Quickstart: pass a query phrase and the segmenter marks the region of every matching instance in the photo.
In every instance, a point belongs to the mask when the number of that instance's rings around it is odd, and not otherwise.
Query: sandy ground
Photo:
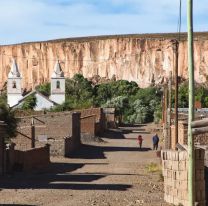
[[[25,205],[84,206],[134,206],[141,205],[162,206],[169,205],[163,202],[163,181],[162,183],[160,172],[151,173],[146,168],[151,162],[159,163],[160,159],[156,156],[156,152],[151,150],[152,144],[151,138],[152,134],[148,132],[151,129],[147,126],[141,127],[121,128],[118,130],[113,130],[105,134],[103,138],[104,142],[98,143],[89,143],[82,148],[73,158],[51,158],[51,163],[50,167],[41,172],[36,172],[32,174],[18,174],[0,179],[0,205]],[[144,139],[142,150],[138,149],[138,145],[136,139],[140,132]]]

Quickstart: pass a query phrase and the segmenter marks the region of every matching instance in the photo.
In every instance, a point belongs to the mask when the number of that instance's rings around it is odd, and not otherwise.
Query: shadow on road
[[[123,184],[96,184],[91,182],[98,180],[112,174],[99,174],[89,173],[91,174],[85,173],[76,173],[72,174],[71,172],[82,167],[87,164],[94,164],[92,163],[81,164],[67,163],[52,163],[48,170],[43,173],[39,174],[38,173],[34,174],[26,174],[22,173],[14,176],[8,177],[4,177],[0,178],[0,189],[61,189],[84,190],[115,190],[124,191],[131,187],[131,185]],[[132,175],[130,174],[122,174],[125,175]]]
[[[102,135],[106,138],[111,139],[125,139],[124,132],[122,130],[118,129],[111,129],[107,131]]]
[[[137,151],[143,152],[151,150],[151,148],[145,147],[144,147],[140,149],[137,147],[118,147],[110,146],[112,147],[107,146],[103,146],[85,145],[83,144],[80,149],[76,151],[73,155],[70,156],[70,158],[87,159],[106,159],[105,152],[120,152],[118,151],[127,152],[139,152]]]

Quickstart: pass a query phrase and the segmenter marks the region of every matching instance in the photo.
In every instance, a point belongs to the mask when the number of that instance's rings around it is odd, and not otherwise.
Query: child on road
[[[141,135],[139,135],[138,138],[138,143],[141,150],[142,146],[143,139]]]

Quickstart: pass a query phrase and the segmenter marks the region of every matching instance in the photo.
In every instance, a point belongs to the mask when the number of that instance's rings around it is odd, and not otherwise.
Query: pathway
[[[21,174],[3,181],[0,185],[0,204],[30,205],[79,206],[115,206],[159,205],[168,205],[163,202],[163,184],[161,180],[161,176],[159,172],[153,173],[148,172],[146,167],[152,162],[159,163],[159,158],[156,157],[156,152],[149,149],[152,147],[151,140],[152,135],[147,132],[146,127],[122,128],[120,130],[113,130],[103,137],[104,142],[93,144],[89,144],[82,148],[81,152],[77,153],[74,158],[52,158],[52,167],[43,173],[23,175]],[[139,151],[136,139],[140,132],[144,139],[143,149]]]

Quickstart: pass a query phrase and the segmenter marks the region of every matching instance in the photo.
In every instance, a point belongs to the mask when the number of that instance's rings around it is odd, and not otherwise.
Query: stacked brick
[[[180,144],[187,145],[188,141],[188,127],[187,122],[181,121],[179,121],[178,128],[178,143]],[[204,145],[208,145],[208,133],[204,133],[204,134],[195,135],[194,138],[195,144]],[[175,137],[175,126],[173,125],[171,125],[171,149],[175,149],[176,142]]]
[[[188,156],[187,151],[181,151],[163,150],[161,155],[162,159],[163,172],[164,180],[164,198],[166,202],[176,205],[180,204],[185,206],[188,205]],[[196,202],[198,202],[200,206],[205,206],[205,191],[204,168],[204,150],[198,149],[197,148],[195,157],[196,159],[196,177],[195,182],[196,190]]]

